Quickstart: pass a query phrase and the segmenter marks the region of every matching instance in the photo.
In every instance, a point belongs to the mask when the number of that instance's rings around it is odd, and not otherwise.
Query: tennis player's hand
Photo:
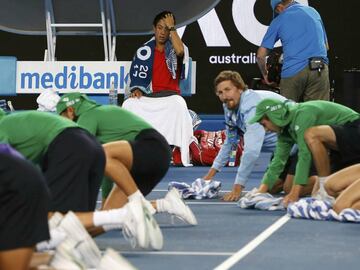
[[[238,201],[240,198],[243,187],[242,186],[238,184],[234,184],[233,187],[232,191],[228,193],[223,196],[222,200],[227,201]]]
[[[172,13],[169,13],[165,15],[164,22],[167,28],[168,29],[169,29],[175,26],[175,22],[174,17]]]

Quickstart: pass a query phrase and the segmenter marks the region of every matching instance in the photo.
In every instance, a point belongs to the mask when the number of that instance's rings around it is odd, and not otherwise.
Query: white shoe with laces
[[[156,212],[157,212],[155,208],[152,206],[151,202],[144,198],[143,199],[143,203],[144,205],[153,216]]]
[[[76,250],[76,246],[77,242],[72,239],[68,238],[65,240],[57,247],[54,255],[50,262],[50,266],[54,268],[54,269],[63,270],[79,270],[86,269],[86,264],[82,261],[81,256]]]
[[[180,193],[176,188],[172,188],[166,195],[163,200],[166,202],[162,205],[164,205],[165,211],[173,215],[174,215],[178,218],[191,225],[196,225],[198,224],[195,216],[190,208],[185,203],[182,199]]]
[[[163,236],[159,226],[152,214],[147,207],[143,205],[143,210],[145,214],[145,218],[146,228],[147,229],[149,233],[150,247],[155,250],[161,250],[163,247]]]
[[[63,230],[59,228],[59,225],[64,216],[60,213],[56,211],[48,221],[49,225],[50,239],[47,241],[43,241],[37,244],[36,246],[36,250],[41,252],[43,251],[55,249],[62,241],[64,241],[67,235],[66,234]]]
[[[157,250],[162,249],[163,245],[163,237],[159,227],[157,223],[152,214],[144,204],[143,199],[139,198],[128,203],[125,207],[127,207],[128,213],[123,225],[123,233],[124,237],[128,240],[133,248],[138,247],[145,249],[152,248]]]
[[[48,222],[49,224],[49,228],[50,230],[55,228],[58,227],[61,221],[64,217],[64,215],[59,212],[55,212],[51,217]]]
[[[114,250],[110,248],[108,248],[103,256],[97,269],[98,270],[109,270],[113,269],[130,270],[136,270],[136,268],[127,260],[120,254]]]
[[[101,253],[99,249],[94,241],[75,214],[70,211],[66,215],[61,221],[59,227],[67,234],[67,238],[72,239],[76,244],[75,248],[77,252],[81,255],[82,260],[88,268],[93,268],[97,267],[100,262],[101,257]]]
[[[49,231],[50,235],[50,240],[46,241],[43,241],[39,243],[37,243],[36,248],[37,251],[41,252],[54,249],[64,241],[67,237],[67,235],[61,228],[57,227],[53,229],[52,229]]]

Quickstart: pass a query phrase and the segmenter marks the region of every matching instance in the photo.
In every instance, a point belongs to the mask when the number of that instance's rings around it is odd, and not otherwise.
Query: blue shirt
[[[237,110],[229,110],[224,103],[223,105],[225,118],[226,130],[226,139],[211,167],[218,171],[225,166],[229,159],[232,146],[234,142],[231,135],[236,128],[237,132],[237,141],[242,133],[244,137],[244,149],[234,184],[238,184],[245,186],[252,171],[256,161],[259,156],[261,151],[268,152],[272,152],[275,150],[277,139],[276,133],[270,132],[265,132],[265,130],[259,123],[247,124],[248,121],[255,115],[256,105],[265,98],[272,98],[282,100],[286,100],[286,98],[280,95],[270,91],[256,91],[249,89],[241,94],[239,106]]]
[[[305,6],[295,2],[289,6],[272,21],[263,39],[261,46],[268,49],[273,49],[275,43],[280,39],[283,47],[284,59],[281,76],[285,78],[293,76],[303,69],[308,65],[309,58],[314,57],[322,57],[326,63],[328,63],[326,43],[327,43],[327,37],[323,23],[319,14],[313,7]]]

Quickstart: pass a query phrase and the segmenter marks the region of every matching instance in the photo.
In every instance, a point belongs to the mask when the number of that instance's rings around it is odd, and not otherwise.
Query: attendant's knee
[[[327,193],[329,195],[334,197],[337,193],[335,189],[332,184],[333,183],[326,182],[324,185],[325,190]]]
[[[131,146],[129,142],[125,141],[115,141],[117,142],[108,143],[103,145],[104,153],[105,151],[106,162],[105,171],[107,171],[112,168],[115,168],[119,166],[124,166],[129,170],[131,169],[133,161],[133,155]]]
[[[118,146],[116,144],[116,148],[114,148],[115,144],[116,143],[106,143],[108,144],[103,144],[103,149],[105,154],[106,162],[107,163],[111,161],[112,160],[117,159],[119,160],[121,156],[122,151],[118,151],[117,150]],[[121,148],[119,149],[121,150]]]
[[[320,141],[319,131],[317,127],[311,127],[306,130],[304,134],[304,138],[308,146],[309,146],[315,142],[320,142],[321,140]]]

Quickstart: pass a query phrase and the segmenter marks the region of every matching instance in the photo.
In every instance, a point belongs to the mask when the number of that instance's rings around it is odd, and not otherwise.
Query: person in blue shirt
[[[221,149],[208,172],[203,178],[205,180],[211,180],[215,175],[219,171],[228,163],[232,149],[232,145],[236,145],[240,135],[243,135],[244,141],[244,149],[233,187],[231,192],[226,194],[223,198],[226,201],[235,201],[239,199],[242,191],[252,171],[256,161],[259,156],[261,151],[268,152],[274,152],[277,140],[276,133],[265,132],[264,128],[259,123],[251,124],[246,123],[255,115],[256,105],[265,98],[272,98],[284,101],[284,97],[274,92],[268,91],[256,91],[249,89],[238,72],[226,70],[220,73],[214,80],[215,89],[215,93],[223,104],[226,128],[226,139]]]
[[[327,50],[329,49],[327,37],[323,23],[319,14],[314,8],[300,4],[293,0],[271,0],[271,4],[275,17],[272,21],[267,31],[257,52],[257,62],[264,79],[265,83],[270,84],[266,68],[266,57],[277,41],[280,40],[283,47],[283,64],[281,73],[280,90],[280,94],[296,102],[312,100],[329,100],[330,84],[329,79]]]

